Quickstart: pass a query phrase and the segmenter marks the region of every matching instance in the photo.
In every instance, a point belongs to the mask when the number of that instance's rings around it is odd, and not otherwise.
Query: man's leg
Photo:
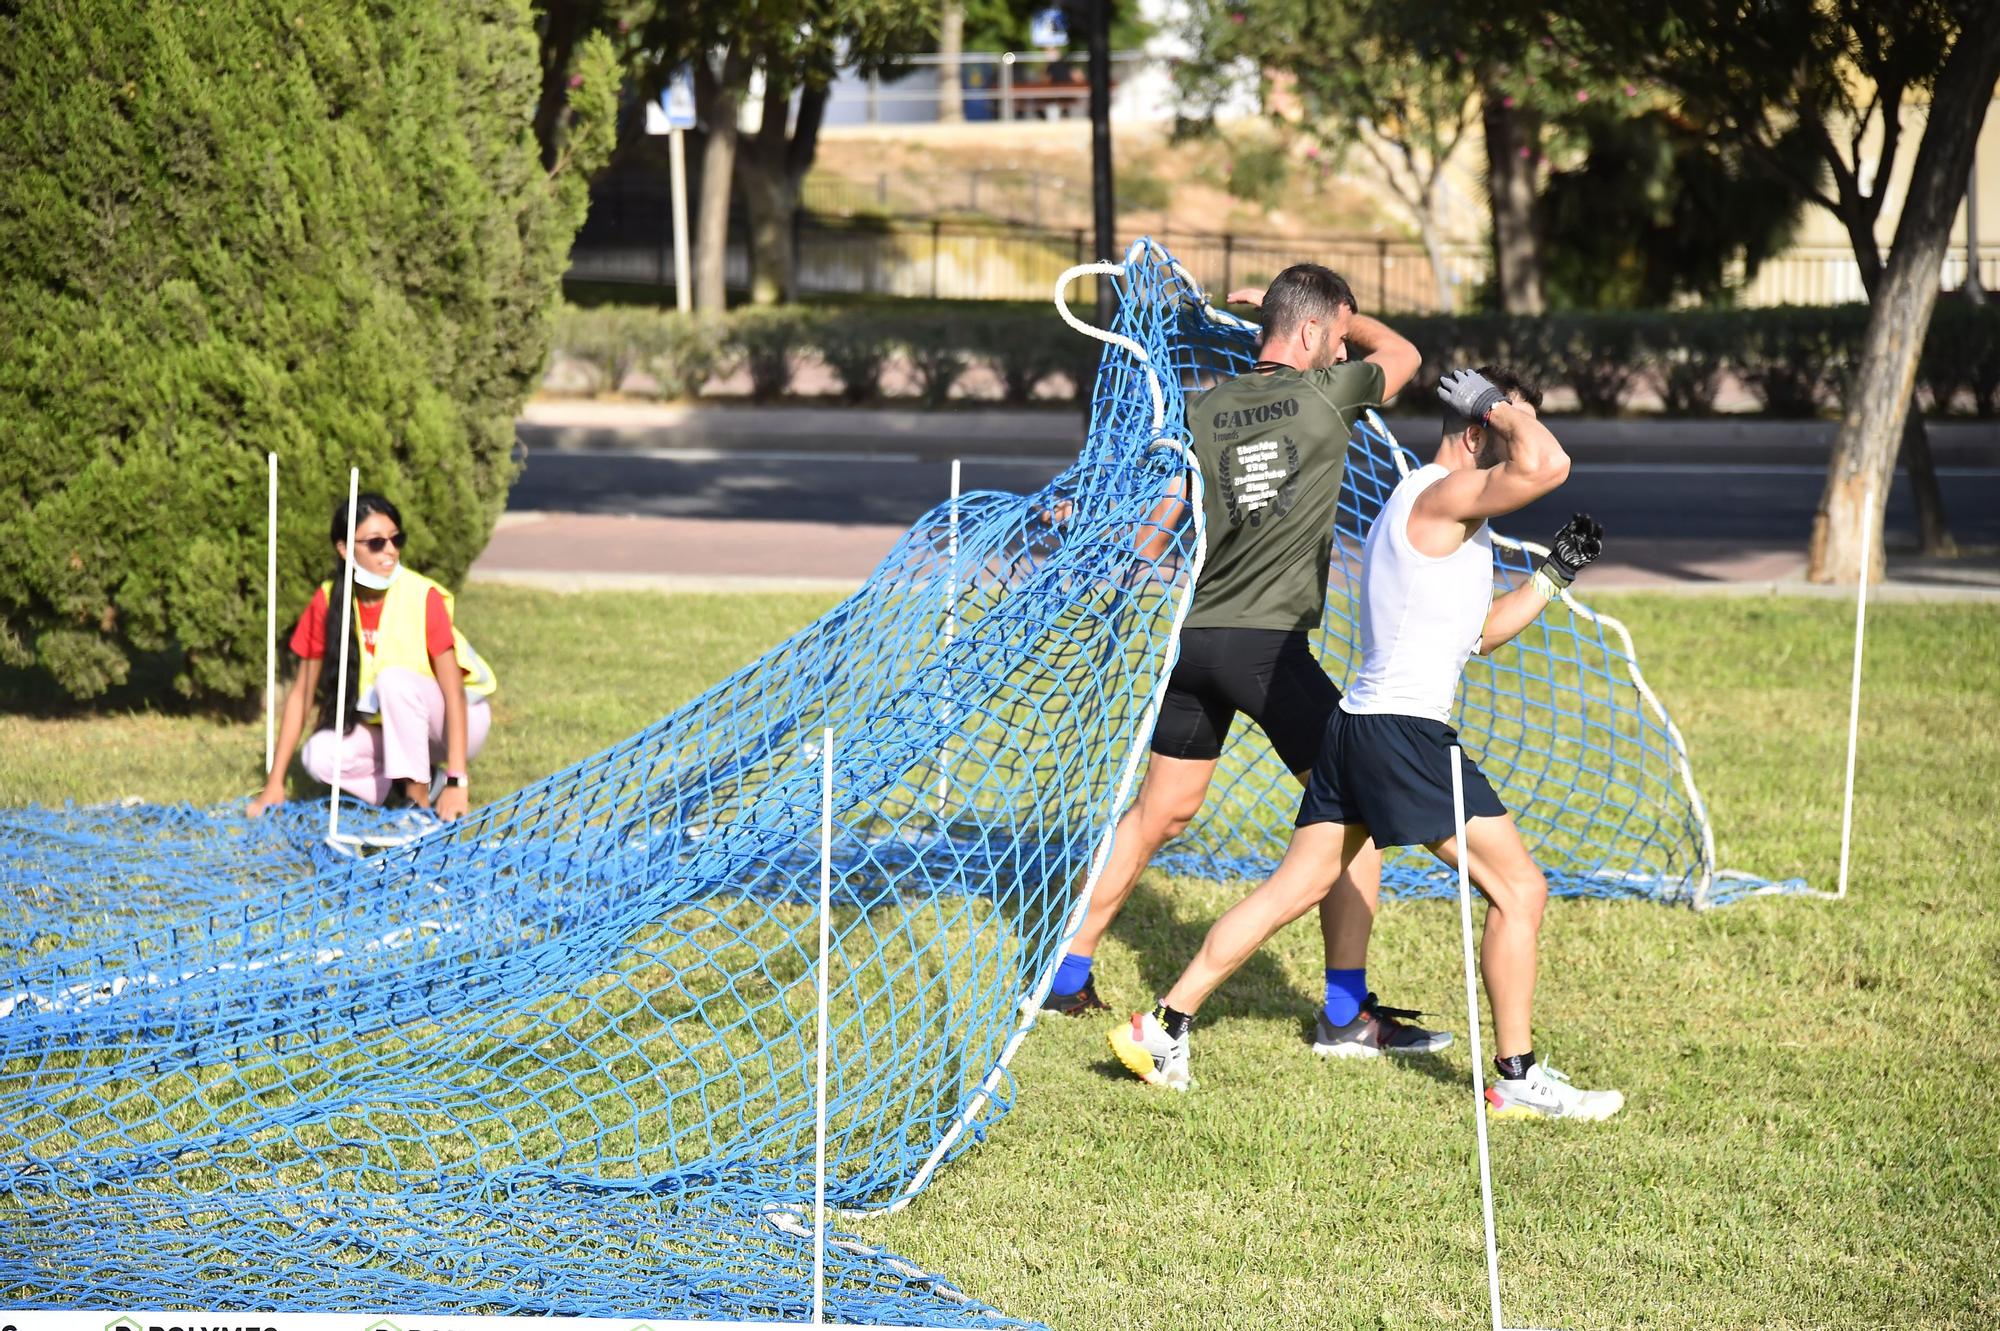
[[[1315,906],[1368,840],[1365,827],[1314,822],[1296,830],[1280,865],[1258,888],[1227,911],[1212,926],[1191,963],[1153,1014],[1138,1014],[1109,1033],[1110,1046],[1123,1065],[1147,1082],[1182,1091],[1191,1087],[1187,1048],[1187,1024],[1208,996],[1277,931]]]
[[[1193,960],[1163,1000],[1167,1007],[1192,1017],[1209,995],[1280,929],[1317,905],[1369,841],[1366,827],[1317,822],[1297,829],[1278,868],[1263,884],[1221,916],[1211,928]]]
[[[1323,1054],[1379,1054],[1385,1038],[1398,1051],[1413,1052],[1449,1044],[1449,1034],[1398,1027],[1393,1030],[1362,1014],[1370,996],[1366,978],[1366,957],[1380,886],[1380,854],[1370,841],[1319,905],[1326,983],[1314,1049]],[[1252,715],[1303,788],[1322,752],[1342,695],[1312,651],[1306,633],[1285,634],[1282,645],[1261,669],[1251,668],[1230,678],[1232,704]]]
[[[1234,710],[1214,686],[1216,664],[1229,658],[1234,631],[1190,629],[1180,634],[1179,653],[1162,699],[1152,738],[1150,759],[1136,796],[1115,827],[1113,844],[1095,886],[1078,934],[1061,960],[1041,1010],[1076,1016],[1107,1009],[1090,981],[1095,952],[1155,852],[1186,828],[1200,809],[1234,717]]]
[[[1367,1000],[1366,961],[1379,896],[1381,856],[1371,839],[1364,845],[1319,904],[1326,984],[1319,1022],[1332,1031],[1354,1024]]]
[[[1488,1100],[1494,1117],[1604,1119],[1615,1113],[1624,1105],[1621,1091],[1580,1089],[1534,1056],[1532,1033],[1532,1005],[1537,975],[1539,933],[1547,898],[1547,882],[1527,850],[1510,814],[1469,818],[1464,835],[1469,852],[1469,876],[1489,902],[1480,951],[1482,975],[1494,1021],[1498,1080],[1488,1090]],[[1447,838],[1429,847],[1444,861],[1456,867],[1458,860],[1457,838]]]
[[[1382,856],[1371,840],[1366,842],[1320,903],[1319,909],[1325,964],[1328,969],[1364,969],[1379,897]]]
[[[1319,913],[1325,958],[1326,992],[1315,1026],[1312,1049],[1318,1056],[1342,1058],[1374,1058],[1383,1054],[1410,1055],[1435,1053],[1453,1044],[1453,1033],[1416,1024],[1422,1012],[1378,1004],[1366,978],[1367,953],[1379,897],[1382,856],[1372,839],[1366,842],[1320,903]]]
[[[1136,886],[1137,879],[1160,848],[1184,831],[1199,811],[1216,766],[1216,760],[1173,758],[1153,753],[1136,799],[1118,821],[1110,855],[1093,890],[1089,910],[1069,952],[1090,958]]]
[[[1548,892],[1546,880],[1528,852],[1510,814],[1493,817],[1473,817],[1466,822],[1466,838],[1470,851],[1469,876],[1489,904],[1480,950],[1480,964],[1495,1027],[1496,1057],[1504,1059],[1532,1052],[1532,1009],[1538,962],[1538,939]],[[1430,844],[1431,851],[1454,868],[1459,864],[1456,837]]]

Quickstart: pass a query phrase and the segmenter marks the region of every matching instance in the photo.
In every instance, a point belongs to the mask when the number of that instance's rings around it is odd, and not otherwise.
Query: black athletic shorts
[[[1453,836],[1456,829],[1449,748],[1458,741],[1455,729],[1433,719],[1391,714],[1354,714],[1335,709],[1296,820],[1298,826],[1329,822],[1367,827],[1378,847],[1430,844]],[[1501,816],[1507,811],[1468,754],[1464,762],[1463,788],[1466,818]]]
[[[1318,754],[1330,715],[1337,713],[1340,693],[1313,655],[1306,631],[1250,628],[1193,628],[1179,633],[1179,654],[1168,683],[1152,741],[1152,751],[1165,757],[1204,760],[1218,759],[1236,712],[1246,712],[1265,733],[1290,772],[1310,770]]]

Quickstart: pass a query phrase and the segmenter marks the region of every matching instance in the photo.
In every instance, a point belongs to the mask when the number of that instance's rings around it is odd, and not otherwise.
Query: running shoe
[[[1559,1119],[1602,1120],[1616,1113],[1624,1103],[1623,1093],[1615,1090],[1586,1090],[1574,1087],[1566,1075],[1546,1064],[1536,1063],[1528,1069],[1526,1076],[1520,1079],[1500,1079],[1485,1089],[1490,1117],[1497,1119]]]
[[[1155,1016],[1150,1013],[1140,1013],[1108,1032],[1108,1044],[1123,1066],[1149,1084],[1181,1092],[1188,1091],[1193,1085],[1189,1067],[1189,1038],[1186,1032],[1177,1040],[1168,1035]]]
[[[1453,1041],[1452,1033],[1427,1029],[1410,1023],[1424,1014],[1418,1011],[1381,1006],[1371,992],[1364,1001],[1357,1018],[1343,1026],[1334,1026],[1321,1010],[1318,1016],[1312,1049],[1323,1057],[1354,1058],[1373,1058],[1385,1053],[1401,1055],[1430,1054],[1448,1047]]]
[[[1094,1012],[1111,1010],[1109,1005],[1101,999],[1094,987],[1094,977],[1086,979],[1081,989],[1069,994],[1050,993],[1042,1002],[1040,1010],[1046,1013],[1056,1013],[1069,1016],[1084,1016]]]

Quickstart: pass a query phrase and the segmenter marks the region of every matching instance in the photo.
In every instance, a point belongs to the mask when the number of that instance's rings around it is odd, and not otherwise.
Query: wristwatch
[[[461,772],[445,772],[444,787],[465,789],[468,785],[468,774]]]

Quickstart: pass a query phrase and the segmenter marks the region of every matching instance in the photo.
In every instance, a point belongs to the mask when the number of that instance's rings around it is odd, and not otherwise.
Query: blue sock
[[[1325,992],[1324,1013],[1328,1021],[1336,1026],[1343,1026],[1355,1020],[1368,993],[1364,968],[1350,969],[1327,968],[1324,972],[1326,985]]]
[[[1093,964],[1093,957],[1074,954],[1065,954],[1056,974],[1052,987],[1052,994],[1067,996],[1079,992],[1089,980]]]

